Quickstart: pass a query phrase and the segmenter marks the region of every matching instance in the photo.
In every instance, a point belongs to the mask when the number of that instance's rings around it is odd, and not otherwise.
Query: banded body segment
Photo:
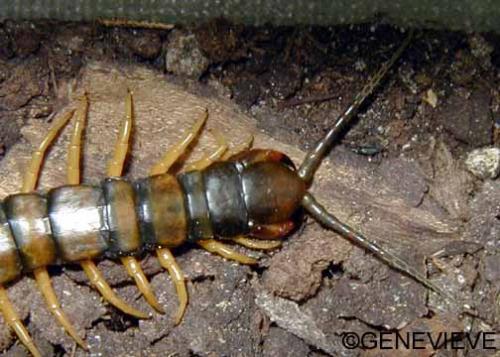
[[[133,254],[140,252],[142,245],[139,228],[139,223],[136,211],[136,195],[132,185],[128,182],[120,178],[106,178],[102,184],[106,202],[106,210],[108,222],[110,245],[109,255],[113,256],[117,255],[119,256]]]
[[[179,183],[176,177],[168,174],[162,174],[138,180],[135,185],[137,200],[137,209],[142,239],[147,248],[166,247],[175,247],[180,245],[186,240],[188,223],[184,201],[184,196]]]
[[[108,232],[105,214],[105,202],[102,190],[98,187],[82,185],[70,185],[60,187],[50,191],[48,197],[48,209],[52,233],[55,240],[62,259],[70,262],[74,262],[86,259],[92,259],[103,255],[108,249]]]
[[[51,234],[51,228],[49,222],[47,208],[47,201],[45,197],[36,193],[25,193],[8,196],[5,200],[4,204],[6,216],[12,231],[23,265],[25,271],[32,271],[39,268],[55,264],[57,261],[57,255],[56,246]]]
[[[22,269],[22,264],[15,242],[2,206],[0,204],[0,285],[10,281],[11,281],[20,276]]]
[[[183,191],[185,199],[186,212],[188,220],[188,241],[195,241],[214,238],[214,233],[212,227],[207,199],[205,192],[206,191],[202,171],[191,171],[180,175],[179,174],[178,179]]]
[[[214,233],[220,237],[234,237],[242,234],[246,234],[248,230],[248,215],[245,203],[240,173],[243,167],[236,162],[217,162],[208,167],[203,173],[205,192],[211,221]]]

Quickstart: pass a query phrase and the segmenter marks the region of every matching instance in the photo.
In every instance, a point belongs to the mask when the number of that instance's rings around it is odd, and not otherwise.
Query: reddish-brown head
[[[292,161],[285,154],[271,150],[253,150],[234,158],[244,166],[241,173],[244,196],[252,235],[259,238],[278,238],[287,234],[294,226],[292,217],[300,208],[302,199],[306,191],[306,186],[303,180],[297,175]]]

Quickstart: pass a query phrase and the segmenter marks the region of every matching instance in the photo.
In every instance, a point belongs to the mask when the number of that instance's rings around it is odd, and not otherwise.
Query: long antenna
[[[302,201],[302,204],[310,214],[322,224],[367,250],[371,252],[384,262],[414,278],[428,288],[453,301],[455,299],[438,287],[414,268],[397,256],[386,250],[374,241],[367,238],[339,220],[334,215],[330,213],[320,204],[316,200],[310,193],[306,193]]]
[[[412,29],[404,41],[399,47],[388,62],[384,63],[378,71],[365,86],[356,96],[350,106],[340,115],[326,135],[319,141],[313,149],[308,152],[298,171],[298,175],[308,184],[313,177],[316,170],[320,164],[324,157],[338,137],[351,122],[358,112],[360,108],[385,76],[390,68],[399,58],[411,41],[415,30]]]
[[[385,263],[394,268],[406,274],[449,301],[460,304],[461,310],[472,316],[477,316],[477,312],[469,305],[458,301],[455,297],[439,287],[417,270],[402,259],[381,246],[376,242],[367,238],[347,225],[343,223],[337,218],[326,210],[310,193],[306,193],[302,201],[302,206],[316,219],[323,225],[355,243],[357,245],[367,250],[372,253]]]
[[[406,274],[443,297],[448,301],[457,302],[456,298],[432,282],[425,276],[409,264],[399,257],[384,248],[375,241],[369,239],[342,222],[324,208],[310,193],[306,193],[302,200],[302,206],[317,220],[323,225],[339,234],[372,253],[385,263],[394,268]],[[398,59],[411,41],[414,32],[412,29],[404,41],[393,55],[390,60],[383,65],[363,89],[356,96],[353,102],[336,121],[331,129],[327,133],[306,156],[298,171],[298,175],[308,184],[326,154],[339,136],[350,123],[366,100],[380,83],[390,68]],[[474,316],[476,313],[468,304],[461,304],[462,311]]]

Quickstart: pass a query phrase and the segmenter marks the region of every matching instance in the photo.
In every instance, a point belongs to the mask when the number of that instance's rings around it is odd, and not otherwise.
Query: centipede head
[[[294,219],[297,212],[300,208],[302,199],[306,191],[306,183],[297,175],[295,166],[290,158],[281,152],[270,150],[254,149],[235,156],[231,160],[236,161],[242,166],[241,175],[246,207],[248,213],[250,233],[254,238],[269,239],[276,239],[287,235],[295,227]]]

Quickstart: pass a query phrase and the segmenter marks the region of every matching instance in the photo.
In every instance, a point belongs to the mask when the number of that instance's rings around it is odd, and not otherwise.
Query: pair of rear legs
[[[88,97],[84,95],[76,112],[76,119],[68,149],[67,184],[80,185],[80,163],[82,135],[85,126],[88,109]],[[23,180],[21,192],[31,192],[35,190],[46,151],[63,127],[68,123],[76,111],[71,111],[58,118],[33,155]],[[46,267],[34,270],[34,276],[38,286],[48,304],[50,310],[72,338],[84,349],[89,348],[67,318],[53,289]],[[126,100],[126,115],[120,130],[113,157],[108,164],[107,177],[118,177],[122,175],[123,167],[129,148],[130,137],[133,124],[133,103],[132,94],[128,93]],[[92,260],[85,260],[79,262],[91,282],[108,302],[124,312],[138,318],[147,318],[148,315],[130,306],[113,292]],[[180,304],[175,318],[176,324],[180,322],[187,306],[188,298],[184,276],[171,251],[166,248],[158,248],[156,252],[160,263],[169,273],[176,288]],[[184,138],[167,152],[164,156],[151,170],[152,175],[166,173],[199,134],[208,116],[206,111]],[[4,287],[0,285],[0,307],[6,322],[16,333],[21,341],[34,356],[40,356],[39,352],[11,303]],[[160,313],[164,313],[139,263],[134,257],[127,256],[120,258],[130,276],[135,280],[136,284],[148,303]],[[209,251],[244,264],[256,264],[255,259],[239,253],[219,241],[212,239],[198,242],[200,246]],[[187,166],[186,170],[201,170],[216,160],[229,158],[228,146],[221,134],[215,133],[218,144],[216,151]],[[233,241],[248,248],[267,250],[279,247],[280,242],[272,241],[257,241],[243,237],[235,237]],[[235,150],[237,152],[248,149],[252,141]]]

